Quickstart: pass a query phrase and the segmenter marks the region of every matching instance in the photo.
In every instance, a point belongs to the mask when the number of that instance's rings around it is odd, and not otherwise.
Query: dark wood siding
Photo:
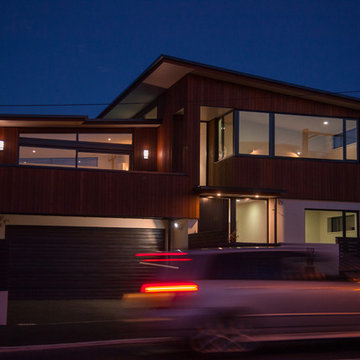
[[[360,117],[359,111],[306,99],[306,95],[296,97],[277,93],[222,81],[191,75],[189,75],[189,102],[204,106],[227,107],[245,110],[278,112],[313,115],[351,117]]]
[[[223,186],[244,188],[265,189],[273,189],[282,190],[285,192],[282,196],[286,198],[316,200],[343,201],[360,201],[360,166],[355,163],[349,163],[300,159],[277,159],[250,157],[242,157],[225,159],[214,164],[214,177],[211,186]]]
[[[133,169],[140,171],[157,171],[157,128],[139,128],[134,130],[134,165]],[[143,153],[144,149],[149,150],[149,159],[143,159]]]
[[[4,239],[0,239],[0,291],[8,289],[8,285],[7,281],[8,277],[8,241]]]
[[[139,252],[144,252],[164,250],[164,230],[156,229],[93,228],[77,227],[24,226],[6,226],[6,237],[9,244],[9,299],[53,299],[100,298],[120,298],[124,292],[138,291],[141,284],[148,275],[148,267],[138,265],[138,260],[134,255]]]
[[[192,187],[187,176],[179,174],[115,171],[78,170],[13,166],[0,166],[0,213],[47,214],[92,216],[127,217],[159,217],[192,218],[197,217],[197,197],[192,192]]]
[[[0,152],[0,164],[17,164],[18,160],[18,129],[14,128],[0,128],[0,140],[4,140],[4,150]]]

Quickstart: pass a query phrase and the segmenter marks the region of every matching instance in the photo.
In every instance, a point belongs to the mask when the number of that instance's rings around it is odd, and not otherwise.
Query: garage
[[[165,229],[123,228],[106,228],[92,227],[8,225],[6,229],[6,242],[8,249],[8,278],[9,300],[52,299],[109,299],[120,298],[124,292],[137,291],[144,278],[148,277],[148,268],[138,264],[135,253],[164,250],[165,242]]]

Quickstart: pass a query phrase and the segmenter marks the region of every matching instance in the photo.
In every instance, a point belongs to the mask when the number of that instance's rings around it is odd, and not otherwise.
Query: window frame
[[[357,226],[355,227],[356,233],[358,238],[360,233],[359,222],[359,215],[360,211],[359,210],[339,209],[332,209],[334,208],[329,209],[309,208],[305,208],[304,211],[304,216],[307,210],[308,211],[315,211],[334,212],[341,212],[342,224],[342,228],[341,233],[342,231],[342,237],[346,238],[346,231],[347,233],[346,224],[346,219],[347,213],[352,213],[355,215],[356,219],[356,224]],[[306,222],[305,225],[306,227]]]
[[[215,137],[216,135],[215,144],[215,161],[221,161],[231,157],[236,156],[236,151],[235,153],[236,145],[236,141],[237,143],[239,138],[236,134],[236,128],[238,128],[238,121],[236,121],[236,117],[237,111],[236,109],[227,112],[222,115],[222,116],[215,118]],[[225,117],[232,113],[232,117],[233,141],[233,151],[232,155],[229,155],[225,157],[219,158],[219,123],[221,120],[221,128],[223,127],[225,119]],[[225,135],[224,131],[221,131],[221,133],[222,153],[224,153],[225,147]]]
[[[360,124],[359,126],[360,119],[347,116],[339,116],[313,115],[292,113],[274,112],[253,110],[241,109],[234,109],[225,114],[220,117],[216,118],[215,145],[215,161],[222,161],[231,156],[238,157],[276,158],[311,161],[339,162],[354,163],[360,163]],[[275,129],[276,123],[275,118],[275,114],[301,116],[308,116],[322,118],[333,118],[342,120],[342,127],[343,131],[342,136],[342,144],[343,152],[342,159],[310,158],[312,157],[292,157],[275,155]],[[243,154],[239,152],[239,146],[240,112],[249,112],[265,113],[269,115],[269,132],[268,136],[269,146],[269,155],[261,155]],[[219,158],[219,131],[218,124],[229,112],[233,112],[233,154],[227,157]],[[347,159],[347,153],[346,148],[347,144],[346,137],[347,133],[346,126],[348,120],[355,121],[356,145],[356,153],[357,159]],[[222,145],[224,148],[224,144],[222,140]]]
[[[107,130],[102,132],[98,131],[91,132],[75,130],[58,130],[46,129],[46,131],[20,131],[18,137],[18,158],[17,162],[19,166],[41,167],[41,169],[45,167],[67,169],[89,170],[104,171],[131,171],[133,168],[133,141],[134,135],[132,131],[121,132],[117,131],[117,132]],[[33,165],[20,163],[20,146],[29,147],[75,150],[75,166],[73,167],[50,166],[42,165]],[[78,152],[87,152],[107,154],[114,154],[129,155],[129,170],[97,169],[78,167]],[[97,142],[79,141],[79,134],[86,134],[84,133],[99,134],[103,133],[126,134],[131,134],[132,140],[132,145],[124,144],[114,144]],[[76,140],[59,140],[23,137],[20,134],[25,134],[40,133],[74,133],[76,136]]]

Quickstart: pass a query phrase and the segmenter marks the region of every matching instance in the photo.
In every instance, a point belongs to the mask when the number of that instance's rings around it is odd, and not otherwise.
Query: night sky
[[[106,106],[56,106],[9,107],[2,105],[45,104],[100,104],[109,103],[135,80],[159,55],[163,54],[278,80],[334,92],[347,92],[346,95],[360,97],[360,0],[135,0],[0,0],[0,114],[80,114],[95,118]]]

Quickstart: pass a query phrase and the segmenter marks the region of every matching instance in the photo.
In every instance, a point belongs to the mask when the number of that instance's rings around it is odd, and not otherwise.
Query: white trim
[[[129,218],[117,218],[83,217],[61,216],[24,215],[3,215],[6,220],[6,225],[23,225],[46,226],[68,226],[91,227],[118,228],[135,228],[158,229],[167,229],[167,220],[150,219],[142,218],[143,219]]]

